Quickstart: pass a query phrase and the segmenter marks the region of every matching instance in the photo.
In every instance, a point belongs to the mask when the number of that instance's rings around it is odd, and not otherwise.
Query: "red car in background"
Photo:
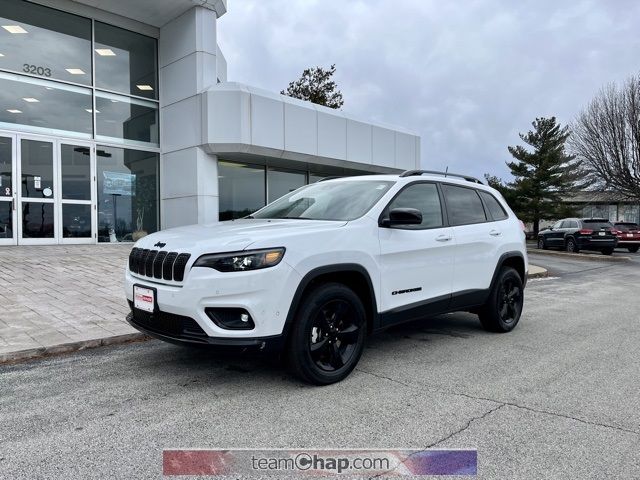
[[[618,248],[627,248],[629,252],[636,253],[640,248],[640,228],[637,223],[629,222],[615,222],[614,225],[615,230],[614,232],[618,239]]]

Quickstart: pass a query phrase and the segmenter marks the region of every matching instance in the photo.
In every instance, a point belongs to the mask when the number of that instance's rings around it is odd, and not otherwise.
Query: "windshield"
[[[321,182],[303,187],[282,197],[253,214],[249,218],[275,219],[282,218],[350,221],[360,217],[373,207],[395,182],[389,181],[369,181],[355,181]]]

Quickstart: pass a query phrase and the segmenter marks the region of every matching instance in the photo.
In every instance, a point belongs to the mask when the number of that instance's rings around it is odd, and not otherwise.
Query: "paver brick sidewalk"
[[[48,348],[60,345],[134,334],[138,332],[126,323],[125,317],[129,310],[122,290],[124,266],[132,245],[122,244],[107,245],[29,246],[0,247],[0,361],[17,352],[38,349],[44,352]]]

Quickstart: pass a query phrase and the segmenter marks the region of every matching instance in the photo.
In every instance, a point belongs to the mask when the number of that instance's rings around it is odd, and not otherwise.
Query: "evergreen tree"
[[[342,93],[337,89],[337,85],[332,79],[336,69],[334,63],[328,70],[321,67],[309,68],[304,70],[300,79],[290,83],[286,90],[281,91],[281,94],[336,109],[340,108],[344,104]]]
[[[575,160],[575,156],[566,153],[565,144],[570,135],[568,127],[561,127],[555,117],[547,118],[541,117],[532,122],[533,129],[526,134],[519,134],[522,141],[528,145],[529,149],[522,146],[508,147],[509,151],[516,161],[506,162],[515,180],[505,185],[510,192],[503,195],[512,199],[512,207],[522,221],[533,223],[534,234],[538,234],[540,220],[550,220],[573,214],[572,207],[565,203],[571,193],[585,188],[590,184],[580,162]]]

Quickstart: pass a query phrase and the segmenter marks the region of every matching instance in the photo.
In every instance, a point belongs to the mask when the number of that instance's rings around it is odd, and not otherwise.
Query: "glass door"
[[[20,185],[18,191],[18,243],[31,245],[56,243],[56,200],[59,194],[56,183],[56,166],[54,160],[54,141],[32,137],[20,136],[18,143],[18,160]]]
[[[95,243],[95,224],[94,180],[95,176],[93,156],[93,149],[89,143],[59,141],[59,172],[58,183],[60,187],[60,195],[57,208],[59,209],[59,217],[57,236],[61,244]]]
[[[16,245],[16,214],[15,189],[16,178],[15,151],[16,149],[15,136],[10,135],[0,134],[0,245]]]

